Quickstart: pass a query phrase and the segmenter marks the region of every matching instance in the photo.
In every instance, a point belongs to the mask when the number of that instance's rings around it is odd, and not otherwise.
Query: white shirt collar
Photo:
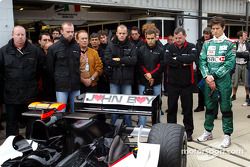
[[[216,43],[220,43],[224,41],[225,39],[229,39],[225,36],[224,32],[222,36],[221,34],[221,36],[217,38],[214,36],[213,39],[215,42]]]

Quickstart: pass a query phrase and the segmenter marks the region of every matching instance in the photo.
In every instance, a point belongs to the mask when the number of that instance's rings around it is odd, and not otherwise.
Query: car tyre
[[[158,164],[158,167],[186,167],[187,163],[187,138],[185,130],[183,126],[176,124],[170,124],[172,123],[166,124],[160,123],[153,125],[153,126],[149,134],[148,139],[148,143],[156,144],[160,144],[160,152]]]

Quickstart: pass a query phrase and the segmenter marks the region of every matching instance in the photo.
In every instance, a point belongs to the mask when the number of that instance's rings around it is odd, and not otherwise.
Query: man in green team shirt
[[[210,40],[205,42],[202,49],[200,57],[200,63],[199,65],[202,75],[206,82],[204,91],[206,111],[204,127],[205,129],[204,133],[196,140],[202,142],[213,139],[212,132],[214,125],[214,111],[216,108],[217,103],[219,100],[220,107],[222,114],[222,120],[223,126],[224,138],[221,144],[221,147],[226,148],[230,146],[231,142],[230,136],[233,131],[233,114],[231,109],[232,105],[230,97],[231,96],[232,86],[230,73],[233,69],[235,65],[235,51],[236,47],[234,43],[227,38],[224,33],[225,27],[225,20],[221,17],[214,17],[210,22],[212,29],[213,38]]]

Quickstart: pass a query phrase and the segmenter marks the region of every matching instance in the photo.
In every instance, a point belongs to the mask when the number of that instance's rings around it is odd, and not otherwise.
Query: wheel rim
[[[187,137],[186,133],[184,133],[183,138],[182,144],[181,157],[181,167],[186,167],[187,163]]]

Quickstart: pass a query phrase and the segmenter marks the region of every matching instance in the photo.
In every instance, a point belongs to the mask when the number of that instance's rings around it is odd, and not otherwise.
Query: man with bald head
[[[34,45],[29,42],[26,37],[26,32],[23,26],[15,26],[12,32],[12,39],[4,46],[0,50],[0,81],[5,86],[2,86],[3,92],[0,96],[3,97],[6,111],[6,137],[19,134],[19,129],[18,124],[21,117],[21,113],[27,111],[27,107],[29,103],[34,101],[37,96],[37,75],[42,67],[42,59],[40,50]]]
[[[67,104],[68,98],[70,103],[70,111],[74,113],[74,97],[80,94],[80,59],[81,51],[79,46],[74,38],[74,25],[70,22],[63,22],[61,29],[61,36],[59,41],[54,44],[48,49],[47,62],[47,66],[50,74],[54,81],[55,85],[56,96],[57,102],[59,102]]]

